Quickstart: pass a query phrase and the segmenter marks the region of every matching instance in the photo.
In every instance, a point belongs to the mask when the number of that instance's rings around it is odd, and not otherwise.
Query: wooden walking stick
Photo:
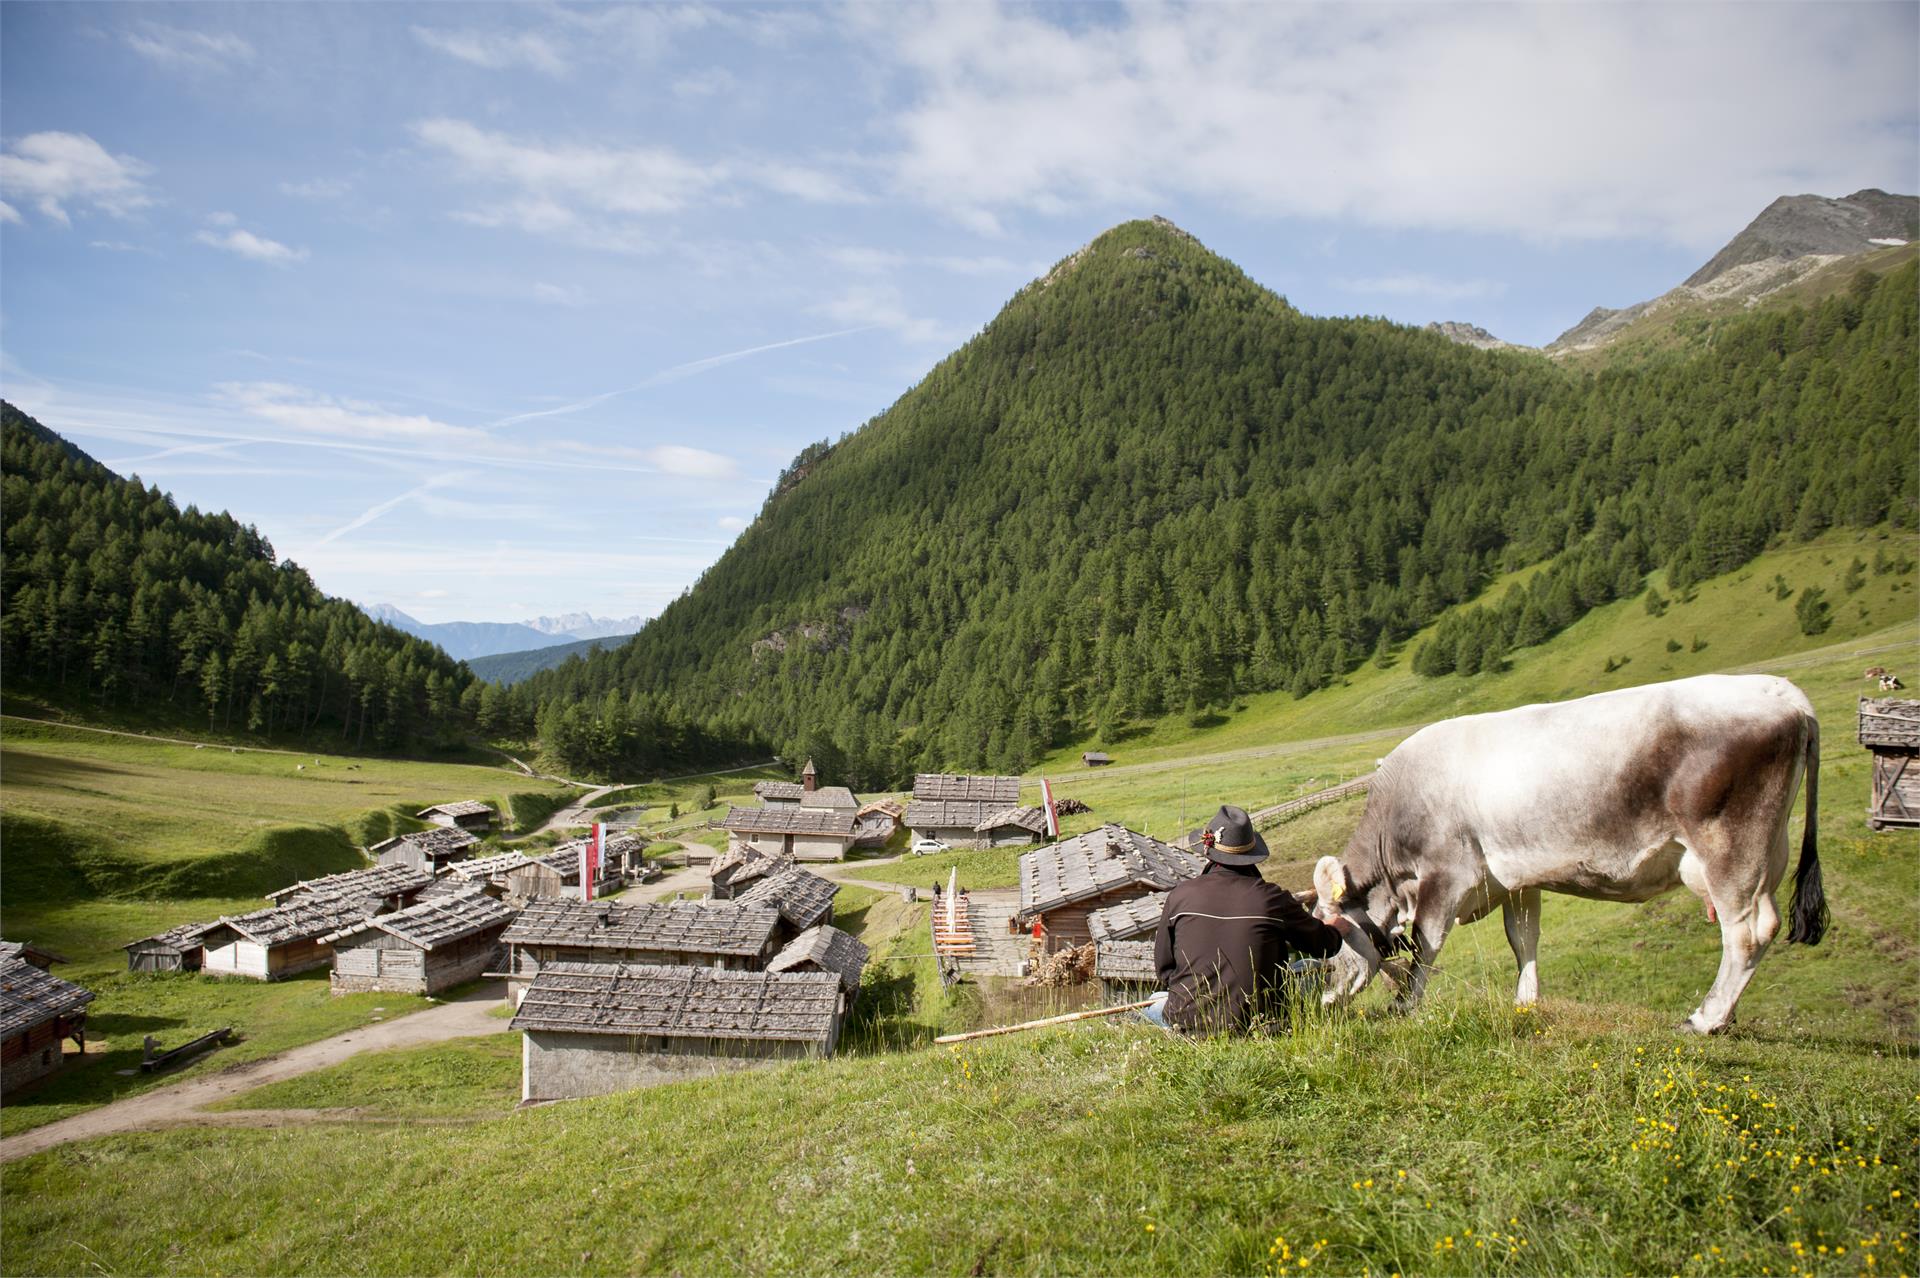
[[[1151,1005],[1153,999],[1055,1016],[1016,1024],[936,1037],[935,1044],[950,1044],[1095,1018],[1107,1017],[1125,1012],[1141,1010]]]

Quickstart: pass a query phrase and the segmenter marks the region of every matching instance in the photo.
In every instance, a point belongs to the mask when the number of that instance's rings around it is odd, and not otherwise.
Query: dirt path
[[[388,1021],[371,1024],[263,1059],[128,1098],[0,1140],[0,1164],[73,1141],[125,1132],[184,1125],[262,1125],[260,1118],[248,1124],[231,1115],[203,1113],[205,1107],[260,1086],[303,1075],[341,1062],[362,1053],[506,1032],[506,1022],[490,1014],[504,999],[504,982],[486,982],[454,1001]]]

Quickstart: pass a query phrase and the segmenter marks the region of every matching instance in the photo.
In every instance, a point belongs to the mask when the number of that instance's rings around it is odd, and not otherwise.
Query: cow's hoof
[[[1730,1022],[1709,1026],[1701,1023],[1696,1016],[1690,1015],[1679,1023],[1677,1027],[1680,1031],[1705,1036],[1711,1036],[1725,1033],[1730,1026]]]

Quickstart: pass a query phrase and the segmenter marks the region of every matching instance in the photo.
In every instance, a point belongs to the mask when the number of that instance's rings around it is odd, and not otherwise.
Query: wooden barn
[[[854,808],[813,808],[798,804],[763,807],[731,807],[721,825],[729,834],[729,851],[747,849],[789,860],[828,861],[843,860],[854,842],[856,821]]]
[[[835,927],[823,925],[806,930],[779,951],[766,965],[765,970],[771,972],[830,972],[841,980],[843,1000],[841,1011],[843,1018],[858,990],[862,974],[870,955],[868,947],[858,939]]]
[[[436,828],[428,831],[398,836],[375,845],[367,849],[379,865],[413,868],[435,876],[442,873],[451,865],[469,858],[481,840],[463,828]]]
[[[896,799],[881,799],[864,804],[855,811],[856,820],[854,846],[860,848],[879,848],[887,844],[901,826],[906,806]]]
[[[441,827],[464,830],[484,835],[492,829],[497,814],[490,805],[475,800],[463,800],[435,805],[417,812],[417,818]]]
[[[214,925],[207,923],[188,923],[162,933],[132,942],[123,947],[127,954],[128,970],[138,972],[192,972],[201,970],[204,955],[203,938],[205,932]]]
[[[96,995],[84,988],[61,979],[17,956],[0,961],[0,1095],[59,1070],[64,1062],[63,1040],[70,1039],[84,1051],[86,1008]]]
[[[1081,945],[1093,940],[1089,915],[1139,896],[1166,891],[1201,872],[1204,861],[1159,841],[1117,825],[1109,825],[1025,854],[1020,858],[1020,905],[1017,917],[1023,926],[1040,923],[1046,953]]]
[[[301,897],[317,897],[347,896],[378,899],[386,909],[397,909],[410,902],[433,879],[430,872],[411,866],[378,866],[341,873],[314,880],[304,880],[267,894],[266,899],[279,905]]]
[[[1096,940],[1094,975],[1101,985],[1104,1000],[1110,1004],[1136,1002],[1153,994],[1159,987],[1153,940]]]
[[[455,894],[421,901],[403,910],[353,923],[323,938],[335,952],[331,986],[333,994],[378,991],[427,995],[475,979],[490,968],[500,947],[500,937],[520,912],[474,887]]]
[[[841,1026],[842,980],[836,973],[738,971],[682,966],[556,963],[534,978],[510,1024],[523,1033],[523,1100],[540,1101],[597,1095],[777,1061],[831,1056]]]
[[[1859,701],[1858,739],[1874,756],[1868,824],[1876,832],[1891,827],[1911,828],[1920,825],[1920,700],[1885,698],[1864,698]]]
[[[1018,777],[917,774],[913,794],[903,818],[916,837],[931,837],[953,848],[980,848],[1034,843],[1046,828],[1039,808],[1025,809],[1019,803],[1020,783]]]
[[[1112,756],[1106,753],[1089,751],[1082,754],[1083,765],[1090,768],[1110,765],[1113,761]]]
[[[508,980],[508,1001],[516,1004],[538,973],[558,962],[655,965],[695,965],[723,969],[758,970],[778,951],[776,933],[782,918],[776,909],[733,902],[589,903],[580,901],[540,899],[531,901],[500,938],[507,951],[502,975]]]
[[[841,885],[794,866],[784,866],[761,878],[732,898],[733,903],[775,909],[781,918],[780,933],[782,939],[792,938],[809,929],[832,921],[834,899]]]
[[[558,845],[554,850],[515,866],[506,867],[501,875],[506,896],[511,900],[560,899],[584,900],[582,889],[581,840]],[[595,898],[617,890],[625,884],[625,853],[613,847],[619,840],[609,839],[608,853],[597,868],[594,890]],[[628,838],[636,858],[640,846],[639,841]]]

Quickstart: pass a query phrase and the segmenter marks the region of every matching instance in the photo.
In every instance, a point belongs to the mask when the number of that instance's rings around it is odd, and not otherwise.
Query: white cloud
[[[70,224],[68,204],[126,218],[155,202],[141,179],[151,172],[149,166],[129,156],[113,156],[86,134],[51,131],[27,135],[14,142],[10,150],[0,155],[0,190],[18,199],[30,202],[44,215],[64,225]],[[19,213],[9,205],[16,219]]]
[[[1076,10],[1055,22],[1052,10],[985,4],[854,8],[847,13],[907,81],[891,168],[898,188],[985,233],[1009,210],[1061,213],[1118,207],[1144,213],[1173,193],[1200,191],[1249,213],[1558,238],[1645,234],[1693,245],[1716,243],[1780,193],[1894,184],[1913,174],[1914,7],[1861,5],[1506,6],[1152,5]]]
[[[126,241],[114,240],[95,240],[89,242],[89,247],[104,251],[127,253],[141,253],[152,254],[153,250],[144,246]]]
[[[136,52],[151,61],[174,70],[224,70],[253,60],[255,52],[248,40],[231,33],[211,33],[173,28],[146,23],[135,29],[122,32],[123,40]]]
[[[568,69],[567,61],[555,43],[539,33],[529,31],[507,32],[470,29],[433,29],[415,25],[410,29],[415,39],[428,47],[475,66],[496,70],[523,66],[553,76],[563,76]]]
[[[0,201],[0,223],[22,224],[24,220],[16,209],[4,201]]]
[[[669,474],[692,478],[718,479],[731,478],[737,474],[737,466],[731,458],[699,448],[672,444],[656,446],[645,451],[645,455],[661,470]]]
[[[1400,273],[1367,278],[1339,280],[1337,285],[1349,292],[1365,295],[1384,295],[1398,297],[1417,297],[1443,301],[1482,298],[1498,295],[1506,290],[1502,282],[1483,279],[1449,280],[1422,273]]]
[[[277,189],[283,194],[295,198],[314,200],[340,199],[351,190],[353,185],[352,180],[333,178],[317,178],[299,182],[280,182]]]
[[[309,252],[304,248],[295,248],[236,226],[233,214],[215,213],[207,220],[220,230],[203,229],[195,237],[198,242],[258,262],[271,265],[287,265],[306,260]]]
[[[478,429],[453,425],[419,414],[399,414],[368,402],[325,395],[302,387],[277,382],[226,382],[215,387],[222,400],[250,416],[298,434],[346,442],[421,445],[455,450],[492,444],[490,437]]]
[[[863,283],[848,286],[838,296],[810,307],[813,312],[845,324],[891,330],[906,341],[929,343],[952,342],[958,335],[932,319],[914,316],[908,311],[900,290],[891,284]]]
[[[587,298],[584,290],[577,286],[560,286],[545,282],[535,282],[530,291],[533,299],[546,304],[574,308],[585,305]]]
[[[677,78],[673,83],[672,92],[679,98],[699,98],[731,93],[738,87],[738,81],[730,72],[720,67],[712,67]]]
[[[736,532],[745,528],[747,524],[746,519],[736,516],[722,516],[717,521],[717,525],[723,530],[730,532]]]

